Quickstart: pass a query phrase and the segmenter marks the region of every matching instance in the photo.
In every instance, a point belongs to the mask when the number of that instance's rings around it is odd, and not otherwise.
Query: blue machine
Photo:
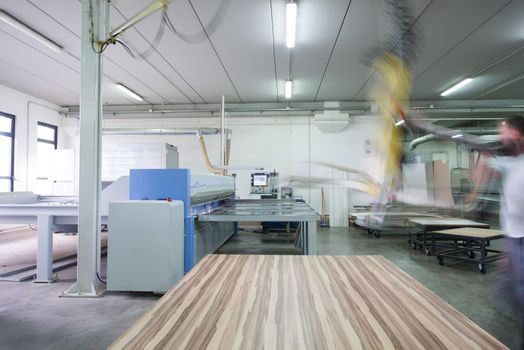
[[[195,220],[197,215],[220,206],[229,198],[234,197],[235,186],[233,177],[224,176],[192,174],[189,169],[131,169],[130,174],[130,200],[181,200],[184,204],[184,269],[186,273],[206,254],[211,253],[218,248],[234,234],[235,225],[228,223],[208,223],[196,226]]]

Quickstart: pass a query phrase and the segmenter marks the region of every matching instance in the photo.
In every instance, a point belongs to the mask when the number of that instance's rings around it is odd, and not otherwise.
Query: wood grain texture
[[[505,349],[506,347],[440,298],[381,256],[271,256],[249,255],[210,255],[205,258],[113,344],[109,349]]]
[[[436,218],[426,219],[416,218],[414,219],[409,219],[410,222],[420,226],[431,227],[447,226],[452,227],[454,226],[459,227],[470,227],[489,228],[489,224],[481,223],[465,219],[457,218]]]
[[[504,234],[503,230],[488,229],[468,227],[464,227],[462,228],[451,229],[445,230],[435,231],[435,233],[443,235],[455,235],[474,238],[482,238],[486,239],[493,238],[501,238]]]

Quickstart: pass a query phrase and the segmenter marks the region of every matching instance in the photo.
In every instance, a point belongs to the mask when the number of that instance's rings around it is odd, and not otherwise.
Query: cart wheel
[[[368,234],[372,234],[374,232],[370,229],[367,230]]]
[[[442,256],[438,256],[437,258],[438,262],[439,265],[443,266],[444,264],[444,258]]]
[[[411,245],[412,249],[416,250],[417,248],[417,246],[415,242],[411,242]]]
[[[381,233],[381,232],[377,230],[375,231],[374,232],[374,236],[378,238],[380,237]]]
[[[481,263],[479,263],[478,266],[479,271],[484,274],[484,273],[488,272],[487,271],[485,267],[485,264]]]
[[[468,251],[467,254],[469,258],[474,259],[475,257],[475,252],[473,251]]]
[[[426,256],[431,256],[431,250],[429,248],[425,248],[425,252]]]

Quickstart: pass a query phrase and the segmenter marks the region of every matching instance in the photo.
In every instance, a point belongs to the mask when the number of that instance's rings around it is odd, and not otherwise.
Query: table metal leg
[[[53,272],[53,231],[52,233],[53,216],[45,215],[39,215],[38,218],[37,247],[37,272],[35,282],[44,283],[54,282],[52,274]]]
[[[486,266],[485,268],[486,262],[486,242],[485,240],[481,240],[480,243],[480,261],[478,267],[478,268],[481,273],[485,273],[486,271]]]
[[[307,235],[306,233],[307,239],[307,246],[305,246],[305,254],[310,255],[317,255],[317,225],[316,221],[310,221],[306,223],[307,229],[306,227]]]

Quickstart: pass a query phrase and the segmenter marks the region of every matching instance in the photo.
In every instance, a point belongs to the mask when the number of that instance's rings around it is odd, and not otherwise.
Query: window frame
[[[58,126],[38,121],[37,124],[37,136],[38,134],[38,126],[41,126],[49,128],[54,130],[54,139],[53,141],[45,139],[38,138],[38,135],[37,138],[37,146],[39,142],[40,143],[44,143],[48,144],[53,145],[55,150],[57,149],[58,141]],[[37,180],[48,180],[48,178],[46,177],[37,177]]]
[[[39,122],[41,121],[37,122],[37,127],[40,126],[46,127],[54,130],[54,140],[52,141],[46,139],[42,139],[37,137],[37,142],[40,142],[54,145],[54,149],[57,149],[58,139],[58,126],[57,126],[43,122]]]
[[[4,117],[10,119],[11,119],[11,132],[6,132],[0,131],[0,135],[11,138],[11,153],[10,176],[0,176],[0,179],[6,179],[10,181],[10,192],[14,192],[14,176],[15,154],[15,131],[16,119],[15,115],[9,114],[4,112],[0,112],[0,117]]]

